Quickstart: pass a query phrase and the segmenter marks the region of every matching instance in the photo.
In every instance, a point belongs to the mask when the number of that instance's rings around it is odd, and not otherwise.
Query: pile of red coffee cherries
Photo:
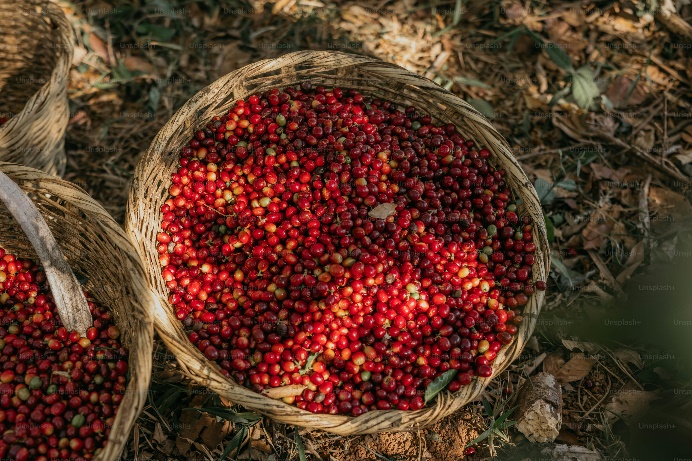
[[[19,259],[0,248],[0,434],[0,459],[46,461],[53,459],[89,460],[96,456],[105,445],[119,405],[125,393],[128,351],[119,342],[120,333],[106,310],[89,301],[94,321],[85,338],[62,326],[53,302],[44,272],[31,261]]]
[[[159,258],[171,305],[187,328],[190,340],[228,376],[258,392],[285,386],[303,386],[303,391],[282,400],[315,413],[359,415],[374,409],[423,409],[425,391],[432,380],[451,369],[458,372],[446,388],[454,392],[477,377],[492,376],[492,363],[500,349],[511,342],[522,319],[521,310],[535,290],[545,289],[544,281],[531,282],[536,249],[530,217],[520,216],[504,172],[489,163],[490,152],[459,135],[454,125],[437,125],[413,107],[399,108],[390,102],[366,98],[356,90],[318,88],[306,83],[297,88],[276,89],[237,101],[227,114],[216,117],[181,150],[179,168],[171,177],[170,195],[162,207],[162,230],[157,236]]]

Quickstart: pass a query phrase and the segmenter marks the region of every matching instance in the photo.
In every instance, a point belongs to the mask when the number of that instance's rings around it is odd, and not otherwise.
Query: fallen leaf
[[[564,443],[568,445],[578,445],[579,441],[578,437],[569,430],[564,427],[560,429],[560,430],[558,435],[555,440],[557,442]]]
[[[626,76],[619,76],[612,81],[605,93],[608,98],[616,108],[620,108],[628,106],[635,106],[640,104],[646,100],[648,96],[641,81],[634,85],[634,81]]]
[[[561,354],[553,352],[546,355],[545,359],[543,361],[543,371],[553,375],[560,369],[564,366],[565,362],[561,355]]]
[[[96,33],[92,32],[89,36],[89,43],[93,51],[101,58],[103,62],[109,65],[112,65],[106,44]]]
[[[155,425],[155,428],[153,437],[154,441],[161,443],[168,439],[167,438],[163,432],[160,423],[157,422]]]
[[[280,399],[286,397],[296,396],[303,392],[303,390],[308,387],[304,385],[288,385],[279,387],[265,389],[262,394],[270,398],[276,399]]]
[[[373,218],[378,219],[385,219],[390,216],[394,215],[396,210],[397,205],[394,203],[384,203],[375,207],[369,211],[368,215]]]
[[[599,249],[604,245],[614,226],[614,222],[606,213],[608,206],[591,214],[587,225],[581,232],[584,242],[583,249],[587,250],[592,249]]]
[[[596,178],[601,179],[607,179],[618,182],[621,182],[630,170],[629,168],[625,167],[614,170],[608,167],[602,165],[599,163],[593,162],[589,164]]]
[[[246,64],[250,62],[250,54],[240,48],[237,42],[234,42],[230,44],[224,45],[216,61],[216,75],[221,76],[225,75],[242,67]]]
[[[145,74],[152,74],[154,71],[154,66],[147,60],[143,58],[136,56],[128,56],[124,58],[123,62],[126,68],[130,71],[137,71],[141,72]]]
[[[641,358],[638,352],[630,349],[623,349],[618,349],[613,352],[614,356],[624,363],[631,363],[640,369],[643,368],[643,363]]]
[[[224,421],[222,422],[214,420],[208,422],[206,426],[201,433],[200,437],[203,443],[211,450],[215,449],[232,430],[233,426],[230,421]]]
[[[555,375],[556,380],[561,384],[564,384],[582,379],[588,375],[596,362],[596,360],[587,358],[575,357],[568,361]]]
[[[651,227],[654,233],[670,232],[685,227],[686,223],[692,215],[692,206],[686,198],[681,194],[672,190],[652,186],[649,190],[649,203],[650,221]]]
[[[655,134],[654,129],[649,127],[641,130],[637,133],[633,142],[636,146],[640,147],[644,151],[650,152],[655,143]]]
[[[627,420],[643,413],[649,406],[650,402],[659,398],[656,393],[652,391],[630,390],[622,390],[614,395],[611,401],[605,405],[606,414],[606,418],[612,423],[621,418]]]
[[[564,347],[571,351],[578,350],[592,354],[596,354],[601,349],[597,344],[589,342],[585,342],[562,339],[561,341]]]
[[[644,253],[645,247],[643,239],[635,245],[630,252],[629,257],[625,264],[625,267],[616,278],[616,280],[621,286],[627,280],[642,263],[644,260]]]

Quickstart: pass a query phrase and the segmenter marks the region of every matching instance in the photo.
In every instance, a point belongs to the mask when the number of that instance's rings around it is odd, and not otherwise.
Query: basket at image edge
[[[128,382],[105,447],[93,461],[115,461],[119,459],[134,424],[146,402],[152,369],[153,335],[152,305],[154,297],[149,288],[139,258],[124,232],[107,211],[80,188],[71,183],[32,168],[0,161],[0,170],[11,178],[31,198],[46,221],[74,273],[81,280],[85,280],[84,289],[101,305],[113,314],[114,322],[121,332],[122,344],[128,348]],[[38,258],[28,239],[4,205],[0,201],[0,246],[12,254],[38,262]]]
[[[161,217],[160,208],[167,198],[172,174],[177,168],[180,149],[188,143],[196,129],[203,127],[215,116],[227,112],[235,101],[274,88],[284,88],[308,81],[316,85],[356,89],[366,96],[376,97],[402,105],[411,105],[432,116],[435,122],[455,123],[461,135],[489,149],[493,154],[491,161],[507,171],[507,179],[516,195],[523,200],[518,212],[530,215],[534,223],[534,240],[537,246],[533,280],[546,280],[549,269],[549,250],[542,211],[534,188],[512,155],[506,142],[481,114],[459,98],[431,82],[400,67],[371,58],[337,52],[303,51],[248,65],[221,78],[192,97],[159,132],[137,167],[128,202],[126,229],[145,265],[149,281],[157,295],[156,329],[167,346],[177,358],[182,370],[198,383],[238,404],[263,414],[279,422],[322,430],[341,435],[352,435],[416,429],[431,424],[456,411],[480,394],[492,378],[477,378],[454,394],[444,391],[424,409],[416,411],[384,410],[371,411],[357,417],[341,415],[315,414],[264,396],[235,383],[221,374],[217,365],[207,359],[189,340],[168,299],[168,291],[162,278],[156,247],[156,235],[160,230]],[[499,351],[493,365],[493,377],[501,373],[520,353],[534,329],[544,294],[537,290],[524,308],[524,321],[520,326],[513,342]]]
[[[17,163],[62,176],[66,165],[64,146],[65,133],[69,119],[69,109],[67,93],[67,81],[73,53],[73,29],[59,6],[48,0],[5,0],[0,2],[0,94],[0,116],[9,119],[0,129],[0,161]]]

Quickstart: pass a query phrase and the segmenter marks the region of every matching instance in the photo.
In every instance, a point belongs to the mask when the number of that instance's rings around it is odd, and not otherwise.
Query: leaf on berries
[[[450,369],[440,375],[431,382],[426,389],[424,399],[426,404],[436,396],[440,392],[447,387],[447,386],[454,378],[459,370],[454,369]]]
[[[305,385],[289,385],[273,388],[269,388],[262,391],[262,394],[270,398],[275,399],[281,399],[285,397],[290,397],[300,395],[307,386]]]
[[[384,219],[395,214],[397,204],[393,203],[384,203],[375,207],[369,211],[368,215],[373,218],[378,219]]]
[[[301,369],[299,374],[303,375],[311,371],[312,369],[313,364],[315,360],[320,354],[321,353],[314,353],[307,357],[307,359],[305,364]]]

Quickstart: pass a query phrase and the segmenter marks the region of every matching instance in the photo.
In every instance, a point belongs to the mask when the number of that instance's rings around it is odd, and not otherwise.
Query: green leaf
[[[549,217],[544,215],[544,219],[545,221],[548,240],[552,244],[554,240],[554,226],[550,218]]]
[[[462,0],[456,0],[455,10],[454,12],[453,21],[453,25],[455,26],[460,22],[462,15],[463,10],[462,7]]]
[[[184,409],[194,410],[211,414],[222,418],[232,422],[247,425],[252,425],[260,421],[262,417],[252,412],[246,412],[236,413],[224,407],[194,408],[190,407]]]
[[[568,85],[555,93],[549,102],[549,107],[551,107],[555,105],[555,104],[559,102],[559,100],[566,96],[570,93],[571,89]]]
[[[487,102],[483,100],[479,99],[471,99],[466,101],[473,107],[486,117],[494,120],[496,114],[492,106]]]
[[[473,86],[486,89],[492,88],[488,85],[480,81],[475,79],[462,76],[458,76],[453,78],[454,81],[460,84],[464,85]]]
[[[568,269],[564,264],[561,259],[557,258],[551,258],[551,265],[563,275],[567,280],[570,287],[576,286],[573,280],[573,276],[574,272]]]
[[[475,439],[465,445],[465,448],[475,445],[489,437],[493,432],[493,428],[491,427],[484,432]]]
[[[300,461],[306,461],[307,459],[302,439],[296,428],[294,437],[298,452]]]
[[[224,461],[230,454],[234,449],[239,449],[242,443],[247,436],[248,430],[247,426],[241,425],[240,428],[236,434],[229,442],[221,456],[220,461]]]
[[[502,424],[517,407],[512,407],[514,408],[509,409],[496,420],[494,425],[497,426],[502,425]]]
[[[567,179],[568,180],[563,180],[558,182],[553,186],[558,187],[559,187],[568,191],[576,191],[577,189],[577,185],[573,180]]]
[[[315,360],[320,354],[321,353],[313,353],[307,358],[306,363],[300,370],[300,374],[303,375],[311,371],[312,369],[313,364]]]
[[[149,91],[149,99],[148,106],[152,112],[156,112],[159,104],[161,95],[158,87],[152,86]]]
[[[574,68],[570,57],[566,54],[564,50],[556,44],[549,43],[545,45],[547,46],[546,51],[550,59],[559,67],[566,71],[570,72],[574,72]]]
[[[537,178],[534,185],[540,202],[544,205],[549,205],[554,200],[555,196],[555,192],[553,189],[553,184],[541,178]]]
[[[600,91],[594,82],[594,78],[592,70],[587,65],[577,70],[572,76],[572,94],[578,106],[583,109],[588,109],[592,103],[594,98],[600,95]]]
[[[136,32],[141,35],[148,35],[152,38],[158,41],[163,42],[168,42],[176,34],[176,30],[172,28],[161,26],[156,24],[146,23],[141,23],[136,26]]]
[[[424,399],[426,404],[431,400],[449,384],[457,374],[458,370],[454,369],[450,369],[440,375],[431,382],[426,389]]]

